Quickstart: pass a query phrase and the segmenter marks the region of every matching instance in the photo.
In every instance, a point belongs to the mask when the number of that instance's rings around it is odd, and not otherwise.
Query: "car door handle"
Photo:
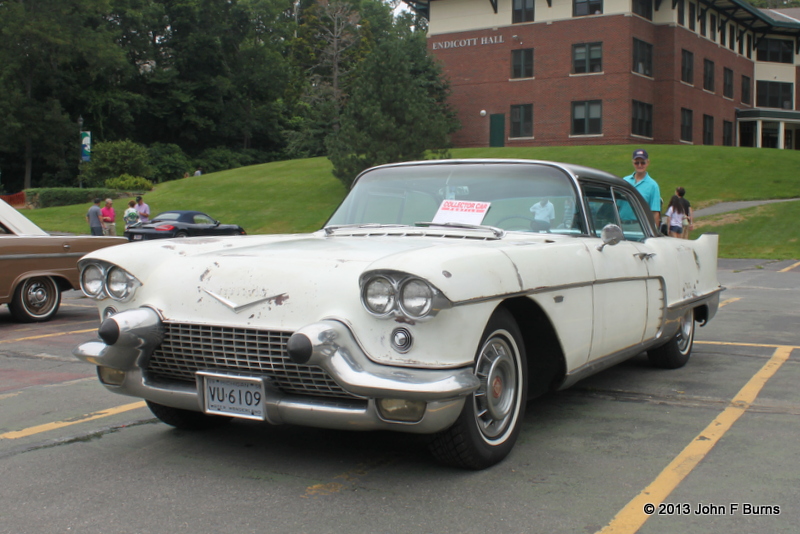
[[[71,247],[70,246],[69,244],[63,244],[63,248],[68,251],[69,251]]]
[[[649,259],[656,255],[654,254],[656,253],[649,253],[641,252],[633,254],[634,257],[637,257],[641,260]]]

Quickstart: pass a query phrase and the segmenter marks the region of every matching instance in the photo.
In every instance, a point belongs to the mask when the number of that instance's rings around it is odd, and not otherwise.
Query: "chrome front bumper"
[[[440,370],[392,367],[373,363],[361,349],[349,329],[339,321],[325,320],[302,328],[291,337],[290,344],[299,340],[306,350],[307,364],[323,368],[341,388],[360,399],[346,400],[287,394],[271,386],[269,379],[265,379],[266,395],[264,402],[266,421],[272,424],[284,423],[327,428],[362,430],[388,429],[416,433],[433,433],[450,427],[462,410],[466,398],[478,388],[479,382],[471,368]],[[112,392],[146,399],[159,404],[194,411],[203,412],[202,378],[198,376],[196,385],[147,379],[144,372],[150,357],[163,340],[165,328],[157,312],[149,308],[139,308],[119,313],[105,320],[98,331],[101,339],[83,343],[73,350],[73,354],[83,361],[124,372],[124,377],[118,384],[102,383]],[[381,416],[376,399],[401,399],[428,403],[422,419],[413,423],[389,420]],[[235,371],[229,376],[238,376]]]

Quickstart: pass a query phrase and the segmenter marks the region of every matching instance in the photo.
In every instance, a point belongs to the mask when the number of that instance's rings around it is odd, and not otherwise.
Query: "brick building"
[[[760,10],[741,0],[406,0],[429,19],[428,49],[440,60],[451,83],[453,103],[463,127],[453,138],[456,147],[609,144],[706,144],[800,149],[799,77],[800,73],[800,9]]]

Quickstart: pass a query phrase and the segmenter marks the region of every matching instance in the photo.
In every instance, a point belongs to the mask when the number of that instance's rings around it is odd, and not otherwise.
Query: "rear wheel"
[[[177,231],[175,235],[176,238],[183,238],[188,237],[188,233],[185,231]]]
[[[680,323],[678,331],[672,339],[662,346],[648,350],[648,358],[652,364],[658,367],[669,369],[674,369],[682,367],[687,363],[690,357],[693,345],[694,327],[694,311],[690,309],[680,319]]]
[[[208,415],[203,413],[166,406],[147,400],[148,407],[155,416],[163,422],[174,427],[185,430],[200,430],[212,428],[220,426],[230,422],[230,417]]]
[[[13,298],[9,305],[10,312],[16,320],[22,322],[42,322],[50,320],[59,309],[61,298],[61,291],[56,281],[51,277],[31,277],[23,281],[16,287]]]
[[[479,388],[468,398],[460,415],[452,427],[433,436],[430,449],[435,458],[445,464],[471,469],[483,469],[502,461],[513,448],[521,428],[527,396],[527,367],[524,347],[520,331],[510,312],[501,307],[493,314],[482,336],[475,362],[475,373],[481,382]]]

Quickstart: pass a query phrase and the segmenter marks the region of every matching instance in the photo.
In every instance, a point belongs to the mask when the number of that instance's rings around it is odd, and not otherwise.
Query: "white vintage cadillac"
[[[716,275],[718,236],[707,234],[693,241],[660,236],[641,196],[625,182],[605,172],[569,164],[524,160],[442,160],[381,166],[363,172],[324,228],[311,234],[189,238],[139,243],[95,251],[81,259],[83,292],[97,300],[102,319],[98,338],[74,349],[75,356],[97,366],[100,382],[112,392],[143,398],[157,418],[175,427],[194,429],[215,426],[235,418],[340,429],[383,430],[431,434],[430,449],[438,461],[477,470],[500,462],[511,450],[521,429],[527,399],[568,386],[587,376],[645,351],[654,365],[670,369],[685,365],[692,349],[695,321],[703,325],[717,313],[721,289]]]

